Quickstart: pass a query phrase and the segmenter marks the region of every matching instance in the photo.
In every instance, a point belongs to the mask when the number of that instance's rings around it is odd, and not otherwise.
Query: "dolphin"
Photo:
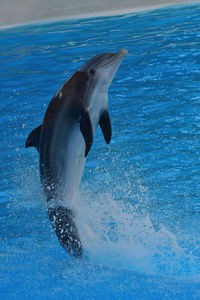
[[[44,116],[43,122],[30,133],[26,141],[25,148],[34,147],[38,150],[40,159],[40,173],[41,183],[45,196],[48,216],[61,246],[72,255],[76,257],[81,256],[83,251],[78,229],[75,222],[75,216],[72,207],[73,200],[78,190],[82,175],[86,158],[89,152],[93,142],[93,137],[98,125],[100,126],[107,144],[110,143],[112,132],[110,119],[108,111],[108,99],[107,95],[108,89],[121,62],[127,54],[127,50],[123,49],[115,53],[103,53],[92,58],[77,70],[59,89],[54,96],[49,104]]]

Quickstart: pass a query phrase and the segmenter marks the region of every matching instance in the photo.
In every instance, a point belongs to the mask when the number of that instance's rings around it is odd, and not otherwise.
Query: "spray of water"
[[[120,181],[119,187],[112,182],[106,185],[103,191],[98,185],[92,186],[83,185],[81,192],[71,204],[72,207],[75,212],[76,223],[79,231],[84,251],[84,258],[89,264],[100,265],[111,268],[123,269],[131,271],[135,271],[146,274],[185,277],[197,275],[200,270],[198,257],[180,245],[175,235],[168,230],[162,223],[156,231],[151,217],[148,211],[142,208],[141,202],[149,201],[141,197],[148,197],[148,191],[144,193],[142,185],[140,196],[134,191],[132,186],[127,183]],[[45,210],[45,203],[43,206],[39,203],[44,200],[41,190],[38,171],[36,167],[21,173],[15,180],[18,185],[19,189],[15,198],[15,209],[22,205],[29,208],[36,206]],[[138,201],[136,202],[124,200],[118,197],[119,189],[128,195],[134,194]],[[46,214],[41,214],[42,218],[48,218]],[[20,193],[24,195],[17,201]],[[38,217],[37,222],[42,221]],[[48,228],[51,230],[50,223]],[[47,238],[51,238],[50,234]]]
[[[159,230],[155,230],[148,212],[141,211],[138,205],[135,206],[131,203],[120,200],[116,201],[112,192],[96,193],[91,194],[88,190],[84,195],[78,197],[74,203],[74,208],[76,212],[76,219],[85,250],[84,252],[87,259],[92,263],[128,270],[133,270],[147,274],[185,277],[186,276],[191,276],[198,274],[198,270],[193,268],[197,262],[197,258],[190,254],[180,246],[175,235],[166,229],[164,225],[160,225]]]

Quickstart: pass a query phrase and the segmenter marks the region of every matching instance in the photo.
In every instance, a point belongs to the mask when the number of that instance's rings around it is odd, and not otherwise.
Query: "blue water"
[[[123,16],[30,25],[0,30],[0,123],[1,127],[0,136],[1,171],[0,176],[0,299],[200,299],[200,293],[200,152],[200,5],[177,7]],[[94,55],[107,51],[114,52],[124,47],[129,51],[118,71],[109,91],[109,109],[112,121],[113,133],[111,144],[107,146],[99,129],[96,134],[94,143],[87,159],[79,195],[74,204],[84,248],[84,257],[80,259],[71,258],[60,246],[48,220],[39,180],[38,161],[38,152],[34,149],[25,149],[24,144],[27,136],[31,130],[40,124],[48,104],[56,90],[79,66]]]

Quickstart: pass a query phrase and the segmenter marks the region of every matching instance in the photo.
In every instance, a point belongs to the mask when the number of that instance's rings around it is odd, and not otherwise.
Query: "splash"
[[[176,233],[172,232],[162,224],[155,226],[155,221],[149,211],[148,189],[146,191],[138,179],[138,185],[133,187],[132,183],[128,181],[129,173],[127,177],[117,182],[109,181],[105,184],[103,189],[100,183],[95,186],[83,184],[81,192],[71,204],[71,208],[76,212],[76,223],[79,230],[84,250],[84,258],[91,264],[104,266],[110,268],[122,269],[130,271],[135,271],[149,275],[156,275],[186,277],[190,277],[198,276],[200,269],[198,254],[194,255],[198,250],[198,242],[197,237],[193,238],[189,235],[182,235],[182,244]],[[14,182],[18,187],[12,195],[13,212],[23,207],[23,209],[36,211],[41,217],[36,221],[43,224],[45,234],[48,235],[51,229],[45,210],[45,204],[40,185],[38,167],[34,166],[25,170],[18,162],[16,173],[19,173],[14,178]],[[143,204],[148,202],[147,209]],[[23,215],[29,214],[27,210]],[[49,225],[48,229],[45,229],[47,225]],[[190,248],[185,246],[190,244]],[[41,218],[45,218],[46,222]]]
[[[164,225],[160,225],[159,230],[155,230],[150,217],[148,213],[138,209],[139,206],[135,206],[130,203],[125,203],[122,201],[116,201],[111,193],[96,193],[96,197],[89,192],[78,197],[74,204],[78,226],[85,251],[85,256],[91,263],[98,264],[113,268],[125,269],[131,271],[135,271],[146,274],[151,275],[176,276],[181,277],[198,275],[198,267],[193,267],[199,265],[197,257],[187,253],[186,249],[182,248],[179,244],[175,235],[168,230]]]

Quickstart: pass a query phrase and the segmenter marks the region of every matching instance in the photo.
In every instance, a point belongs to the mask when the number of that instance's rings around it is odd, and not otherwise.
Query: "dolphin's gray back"
[[[110,143],[112,132],[110,119],[107,104],[107,92],[111,82],[122,60],[127,54],[126,50],[122,49],[115,53],[105,53],[97,56],[91,59],[78,70],[58,91],[51,101],[46,111],[44,118],[43,123],[31,132],[28,137],[26,143],[26,147],[36,146],[40,156],[40,168],[41,180],[47,201],[47,211],[52,225],[55,231],[59,241],[63,248],[75,256],[80,256],[82,253],[82,247],[75,221],[75,217],[72,212],[71,207],[71,201],[74,197],[81,180],[85,159],[89,152],[93,142],[93,136],[99,123],[101,128],[106,142]]]
[[[44,118],[40,141],[40,146],[39,150],[40,154],[40,167],[41,181],[48,196],[48,200],[54,199],[60,201],[67,197],[74,183],[74,190],[80,182],[81,178],[82,177],[75,174],[77,170],[76,168],[79,161],[81,166],[84,165],[84,139],[80,131],[80,125],[79,120],[87,87],[87,77],[85,73],[83,73],[81,79],[78,73],[73,77],[59,90],[50,103],[48,107]]]

